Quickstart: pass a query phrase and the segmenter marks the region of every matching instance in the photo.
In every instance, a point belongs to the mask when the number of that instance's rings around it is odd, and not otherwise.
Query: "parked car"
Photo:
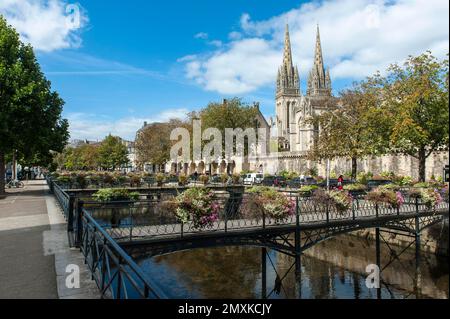
[[[285,177],[281,176],[277,176],[275,177],[274,186],[277,187],[286,187],[287,185],[287,181]]]
[[[338,188],[338,179],[331,178],[333,179],[329,179],[329,183],[330,189]],[[327,187],[327,183],[326,179],[324,180],[318,184],[316,184],[320,187],[325,188]],[[352,182],[354,181],[350,180],[344,179],[342,183],[343,186],[354,183]]]
[[[215,174],[211,176],[209,182],[211,184],[220,184],[222,183],[221,178],[221,176],[217,174]]]
[[[310,177],[296,177],[287,182],[288,187],[293,188],[301,188],[302,186],[309,185],[317,185],[317,181],[314,178]]]
[[[266,186],[270,186],[268,187],[274,186],[274,185],[276,178],[275,176],[265,176],[261,182],[261,185]]]
[[[244,185],[248,185],[261,184],[262,180],[264,179],[264,175],[259,173],[249,173],[251,174],[246,174],[243,180],[244,184]]]

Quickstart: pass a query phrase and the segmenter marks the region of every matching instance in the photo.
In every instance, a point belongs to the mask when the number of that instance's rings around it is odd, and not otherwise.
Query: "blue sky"
[[[0,11],[19,32],[24,40],[33,44],[44,72],[66,102],[64,114],[70,121],[72,138],[102,139],[109,132],[131,139],[144,121],[159,121],[182,116],[189,111],[201,108],[210,102],[237,96],[248,102],[259,101],[264,115],[274,116],[274,85],[277,68],[281,62],[284,26],[288,22],[291,29],[294,63],[299,65],[303,90],[305,91],[306,75],[312,63],[316,23],[320,24],[325,63],[329,66],[335,92],[393,62],[400,62],[410,54],[416,54],[429,50],[441,57],[448,53],[448,1],[402,0],[395,1],[369,0],[303,1],[281,0],[240,0],[150,1],[140,0],[118,1],[82,0],[76,2],[57,0],[0,0]],[[73,4],[79,9],[80,25],[67,24],[67,19],[75,16],[76,11],[66,9]]]

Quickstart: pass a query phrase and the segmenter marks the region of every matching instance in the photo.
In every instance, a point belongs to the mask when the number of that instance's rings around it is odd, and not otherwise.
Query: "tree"
[[[256,137],[259,124],[257,120],[258,110],[256,107],[248,105],[242,102],[242,100],[238,98],[234,98],[229,100],[225,100],[224,103],[211,103],[205,108],[200,111],[196,116],[201,119],[203,131],[209,128],[216,128],[221,132],[223,139],[223,151],[225,148],[225,129],[229,128],[232,129],[241,129],[245,131],[246,129],[251,128],[255,129]],[[245,153],[248,154],[248,147],[245,147]]]
[[[61,152],[69,137],[68,130],[68,122],[61,117],[62,109],[64,102],[57,93],[51,90],[51,84],[42,73],[31,46],[23,44],[19,39],[17,32],[0,15],[0,194],[4,193],[5,157],[15,150],[18,158],[25,162],[43,165],[51,163],[51,151]]]
[[[315,116],[308,121],[321,130],[315,139],[315,142],[309,154],[310,159],[331,159],[339,157],[344,157],[351,158],[352,162],[352,178],[356,178],[357,172],[357,160],[368,155],[380,154],[384,152],[387,146],[386,137],[383,138],[383,130],[378,129],[382,125],[379,115],[379,102],[380,90],[378,78],[372,78],[360,83],[355,83],[352,89],[348,89],[341,92],[339,100],[340,102],[338,107]]]
[[[172,119],[166,123],[153,123],[146,126],[137,133],[135,146],[136,150],[137,161],[141,166],[148,162],[156,165],[164,165],[170,160],[170,151],[173,143],[170,139],[170,136],[173,129],[180,127],[189,128],[187,123],[176,119]]]
[[[429,51],[416,57],[410,56],[402,67],[396,64],[392,65],[388,70],[385,87],[384,106],[388,111],[385,119],[392,122],[390,141],[392,151],[398,153],[409,155],[419,160],[419,181],[425,181],[426,169],[426,160],[433,152],[448,149],[449,135],[449,120],[448,81],[449,71],[448,58],[440,62]]]
[[[123,144],[121,139],[119,137],[108,135],[102,142],[98,148],[98,161],[100,166],[104,169],[111,170],[109,169],[115,170],[116,168],[129,162],[128,155],[127,147]]]

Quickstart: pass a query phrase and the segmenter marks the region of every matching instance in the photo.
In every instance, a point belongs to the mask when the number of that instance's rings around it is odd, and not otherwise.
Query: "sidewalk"
[[[97,288],[84,264],[82,254],[76,249],[69,249],[65,222],[53,196],[49,195],[46,183],[42,180],[26,182],[25,189],[7,190],[8,194],[7,198],[0,200],[0,298],[29,298],[38,299],[79,298],[84,299],[99,298],[99,293]],[[66,269],[67,264],[74,264],[80,266],[80,289],[67,289],[65,283],[67,274]]]

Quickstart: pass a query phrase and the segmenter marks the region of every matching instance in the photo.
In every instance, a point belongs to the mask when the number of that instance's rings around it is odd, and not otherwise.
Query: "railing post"
[[[80,200],[79,202],[78,200],[77,211],[76,220],[77,224],[75,246],[79,248],[80,248],[82,236],[82,232],[83,228],[82,221],[83,208],[84,202]]]
[[[329,223],[329,204],[327,204],[326,207],[326,222]]]
[[[264,208],[262,211],[263,215],[263,229],[267,228],[266,227],[265,212]]]
[[[68,218],[67,223],[68,223],[67,227],[67,231],[69,232],[73,232],[74,228],[73,226],[74,218],[74,213],[75,195],[71,194],[69,195],[68,214]]]
[[[377,202],[375,205],[376,214],[376,218],[380,217],[379,216],[379,206]]]
[[[53,194],[54,192],[54,183],[53,179],[50,179],[48,184],[49,184],[50,193]]]
[[[184,223],[185,222],[181,221],[181,238],[185,237],[184,236]]]
[[[296,278],[300,278],[301,272],[301,241],[300,222],[300,218],[299,199],[297,195],[296,197],[296,220],[295,241],[295,272]]]
[[[419,210],[418,197],[415,197],[415,202],[416,210],[416,214],[419,214]]]
[[[228,212],[225,208],[224,212],[225,216],[225,225],[224,227],[226,233],[228,229],[227,225],[228,223]],[[234,208],[234,205],[231,206]],[[233,204],[233,201],[232,202]]]
[[[352,216],[353,220],[356,220],[355,209],[355,200],[353,200],[352,203]],[[356,201],[358,200],[357,198]]]

